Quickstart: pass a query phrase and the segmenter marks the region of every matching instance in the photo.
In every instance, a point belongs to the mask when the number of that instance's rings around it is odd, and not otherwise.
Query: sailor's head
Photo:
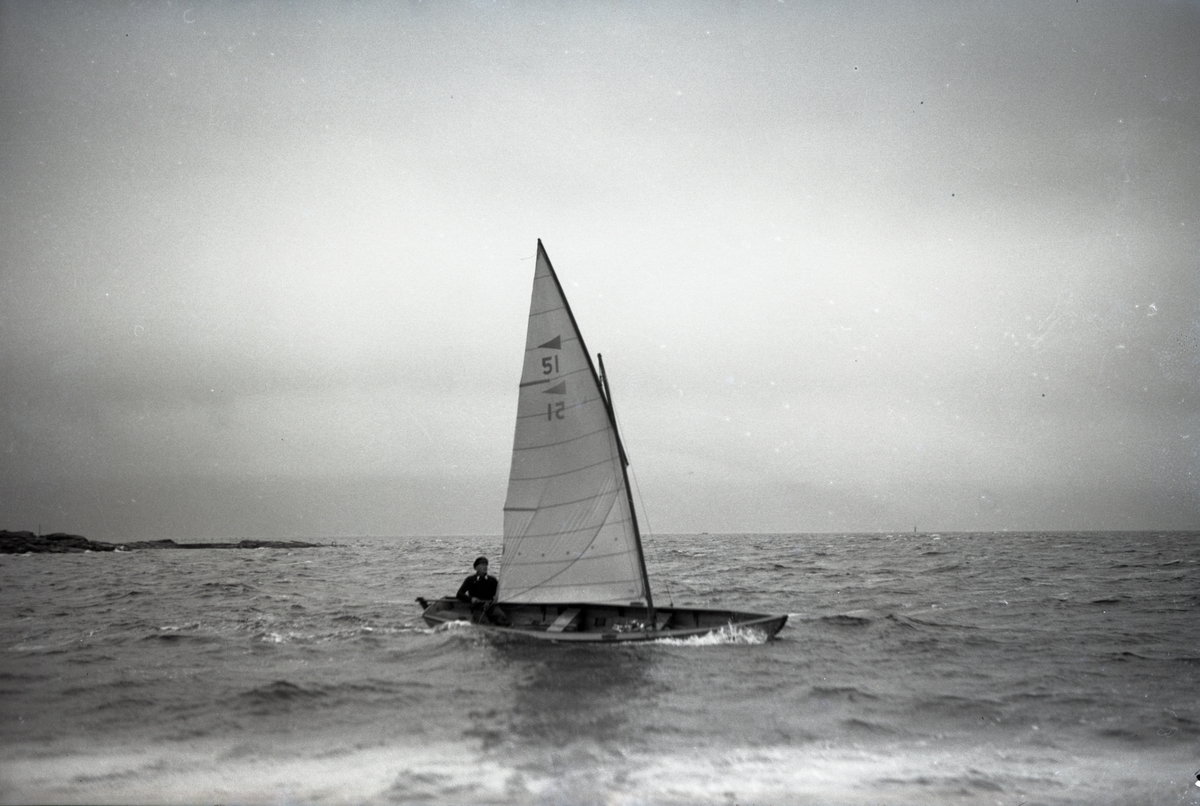
[[[487,575],[488,565],[488,561],[486,557],[480,556],[474,561],[473,565],[477,575],[482,576]]]

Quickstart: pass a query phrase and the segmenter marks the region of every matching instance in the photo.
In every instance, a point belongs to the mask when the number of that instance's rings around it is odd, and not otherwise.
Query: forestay
[[[518,406],[511,470],[504,512],[504,540],[500,574],[499,601],[521,603],[590,602],[600,604],[646,604],[648,594],[636,524],[631,514],[622,457],[610,407],[559,282],[539,240]]]

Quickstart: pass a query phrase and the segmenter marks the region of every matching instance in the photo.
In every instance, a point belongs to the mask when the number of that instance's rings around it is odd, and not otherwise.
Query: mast
[[[646,596],[649,626],[653,630],[656,622],[655,612],[649,579],[644,557],[644,552],[627,469],[629,463],[624,448],[617,424],[612,396],[603,362],[602,356],[597,354],[606,405],[614,433],[620,458],[621,470],[624,482],[637,551],[637,556]]]

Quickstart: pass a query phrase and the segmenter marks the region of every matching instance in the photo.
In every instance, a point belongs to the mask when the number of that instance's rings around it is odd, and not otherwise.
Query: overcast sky
[[[770,2],[739,3],[0,3],[0,528],[74,532],[101,539],[500,533],[537,237],[545,242],[590,347],[604,355],[644,514],[653,532],[1200,528],[1200,5],[1194,2]]]

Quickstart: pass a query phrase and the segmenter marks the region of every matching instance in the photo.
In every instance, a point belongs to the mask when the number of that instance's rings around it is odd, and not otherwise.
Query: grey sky
[[[0,527],[64,530],[105,538],[499,532],[536,239],[543,238],[591,348],[604,354],[649,526],[658,531],[751,531],[1200,528],[1200,8],[1194,3],[1059,3],[275,4],[0,3]]]

